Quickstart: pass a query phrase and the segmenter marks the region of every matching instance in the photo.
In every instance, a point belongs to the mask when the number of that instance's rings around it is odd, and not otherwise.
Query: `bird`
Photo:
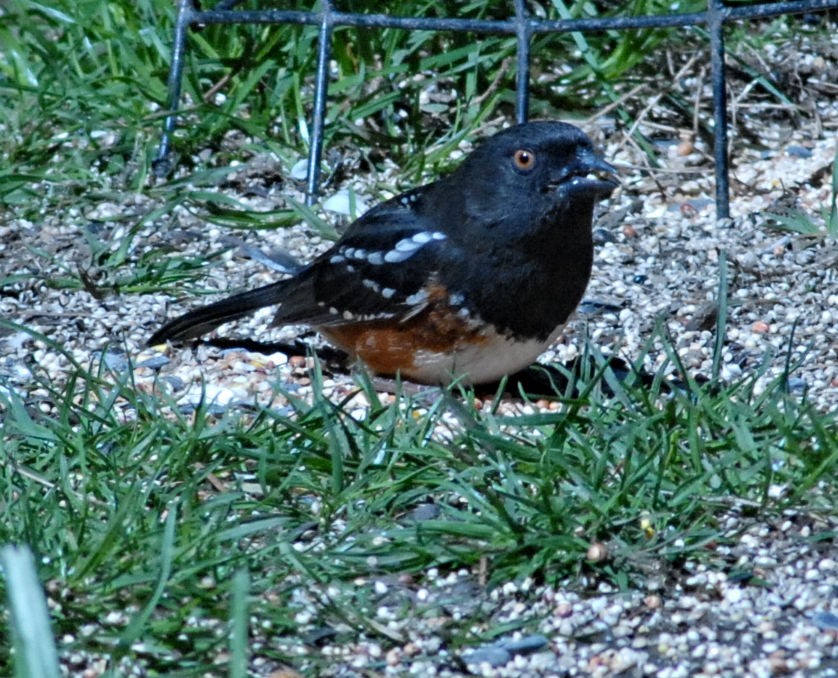
[[[393,377],[429,385],[492,383],[530,366],[557,338],[583,296],[591,274],[593,258],[592,222],[595,204],[618,188],[617,169],[598,155],[590,138],[580,128],[564,122],[545,120],[512,125],[483,140],[453,171],[434,182],[414,188],[376,205],[352,223],[330,248],[291,276],[188,312],[164,325],[148,339],[149,346],[196,339],[220,325],[250,315],[259,308],[277,306],[274,325],[307,325],[380,377]]]

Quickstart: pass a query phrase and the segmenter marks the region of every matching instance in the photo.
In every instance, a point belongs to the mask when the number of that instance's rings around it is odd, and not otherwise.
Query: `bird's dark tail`
[[[291,279],[280,281],[252,290],[235,295],[206,306],[191,311],[167,323],[150,337],[147,343],[151,347],[169,340],[184,341],[196,338],[223,324],[249,315],[261,308],[282,303],[286,288]]]

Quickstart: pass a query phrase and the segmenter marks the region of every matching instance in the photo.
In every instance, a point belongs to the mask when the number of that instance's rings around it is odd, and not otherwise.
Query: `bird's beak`
[[[618,172],[617,168],[599,157],[591,154],[582,158],[582,166],[586,168],[588,172],[595,173],[604,176],[610,177],[610,180],[618,183],[616,176]]]
[[[574,192],[584,192],[600,198],[608,197],[619,185],[619,181],[617,177],[617,168],[592,153],[584,153],[571,166],[565,180]]]
[[[555,188],[567,190],[577,195],[588,195],[597,199],[607,197],[618,187],[617,169],[612,165],[596,155],[591,151],[587,150],[579,153],[575,160],[562,168],[560,173],[551,184]]]

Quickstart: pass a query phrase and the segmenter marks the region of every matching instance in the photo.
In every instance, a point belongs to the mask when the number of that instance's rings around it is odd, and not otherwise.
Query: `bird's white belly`
[[[425,383],[449,383],[456,380],[464,384],[477,384],[495,381],[526,368],[557,339],[563,329],[563,325],[556,328],[546,340],[524,340],[492,332],[482,337],[482,342],[463,345],[449,353],[443,353],[428,351],[417,351],[411,368],[403,370],[404,377]]]

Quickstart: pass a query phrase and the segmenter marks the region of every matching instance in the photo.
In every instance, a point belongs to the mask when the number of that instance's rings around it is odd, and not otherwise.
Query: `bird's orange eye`
[[[523,171],[529,171],[534,167],[536,158],[535,154],[531,151],[526,149],[517,149],[513,155],[513,161],[516,168]]]

